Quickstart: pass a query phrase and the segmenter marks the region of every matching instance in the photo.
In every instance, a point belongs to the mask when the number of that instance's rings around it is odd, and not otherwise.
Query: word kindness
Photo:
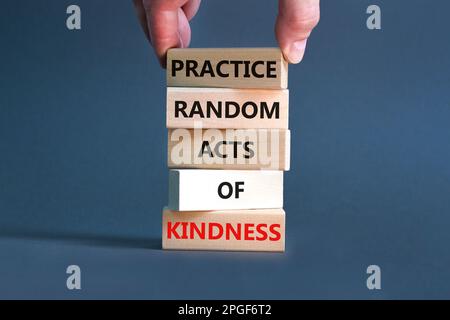
[[[216,210],[207,212],[197,211],[173,211],[165,209],[163,213],[162,232],[163,233],[162,242],[163,248],[178,249],[183,249],[187,248],[194,249],[209,250],[213,249],[220,250],[247,250],[250,248],[255,251],[284,251],[285,235],[285,212],[281,209],[241,210]]]
[[[254,224],[256,223],[224,223],[224,224],[213,222],[174,222],[168,221],[166,233],[168,239],[185,239],[216,240],[234,240],[257,241],[279,241],[281,238],[280,230],[281,226],[277,223],[270,224],[264,223]]]

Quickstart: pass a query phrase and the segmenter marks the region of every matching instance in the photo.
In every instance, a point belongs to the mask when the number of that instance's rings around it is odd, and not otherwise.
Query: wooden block
[[[285,251],[285,213],[283,209],[236,210],[214,211],[195,211],[185,212],[173,211],[165,208],[163,212],[162,233],[162,249],[203,250],[257,251]]]
[[[178,211],[205,210],[246,209],[283,208],[283,171],[257,170],[215,170],[193,169],[173,169],[169,171],[169,208]]]
[[[284,59],[280,49],[276,48],[209,48],[207,49],[195,48],[189,49],[169,49],[167,56],[167,86],[196,87],[248,88],[283,89],[287,89],[288,69],[288,64]]]
[[[288,129],[288,115],[289,93],[287,89],[281,90],[239,89],[204,88],[184,88],[168,87],[167,92],[167,128],[267,128]]]
[[[253,169],[278,170],[289,170],[290,160],[290,130],[267,129],[179,129],[169,129],[168,136],[168,168],[192,168],[215,169],[242,169],[246,170]]]

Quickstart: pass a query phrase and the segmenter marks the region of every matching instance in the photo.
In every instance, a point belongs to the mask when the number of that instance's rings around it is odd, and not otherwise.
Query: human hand
[[[151,43],[162,65],[165,66],[165,61],[167,50],[171,48],[184,48],[189,46],[191,35],[191,31],[189,22],[196,14],[200,5],[201,0],[133,0],[141,24],[147,37]],[[275,31],[276,37],[283,54],[288,62],[293,63],[298,63],[303,59],[307,41],[312,31],[319,21],[320,15],[319,4],[320,0],[279,0],[279,10],[276,22]]]

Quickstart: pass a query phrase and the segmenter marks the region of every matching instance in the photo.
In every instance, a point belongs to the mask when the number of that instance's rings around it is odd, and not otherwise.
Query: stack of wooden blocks
[[[285,251],[285,213],[283,209],[283,171],[289,170],[290,154],[290,132],[288,128],[288,98],[287,81],[288,65],[279,49],[273,48],[249,48],[231,49],[169,49],[167,60],[167,111],[169,186],[169,205],[163,211],[162,244],[164,249],[260,251]]]

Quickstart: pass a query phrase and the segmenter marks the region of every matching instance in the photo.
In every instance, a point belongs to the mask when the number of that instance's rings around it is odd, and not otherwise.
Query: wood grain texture
[[[270,170],[216,170],[194,169],[171,169],[169,172],[169,208],[178,211],[205,210],[248,209],[279,208],[283,208],[283,172]]]
[[[288,75],[288,64],[284,59],[282,54],[279,48],[186,48],[184,49],[169,49],[167,56],[167,86],[196,87],[248,88],[283,89],[287,89]]]
[[[166,123],[168,128],[233,128],[237,129],[244,128],[263,128],[284,129],[288,129],[288,116],[289,94],[289,90],[232,89],[210,88],[178,88],[172,87],[167,89]]]
[[[168,134],[168,168],[230,169],[253,170],[257,169],[272,170],[289,170],[290,164],[290,130],[266,129],[169,129]]]
[[[185,212],[173,211],[165,208],[163,212],[162,225],[162,249],[194,250],[218,250],[241,251],[268,251],[283,252],[285,249],[285,213],[283,209],[236,210],[212,211],[195,211]]]

